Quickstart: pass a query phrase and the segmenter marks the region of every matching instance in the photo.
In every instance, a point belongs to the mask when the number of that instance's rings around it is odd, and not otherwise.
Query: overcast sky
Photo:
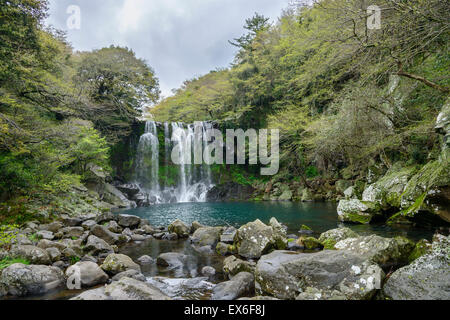
[[[50,0],[50,16],[47,21],[48,24],[68,32],[68,39],[76,50],[89,50],[101,48],[112,44],[129,47],[135,51],[138,57],[146,60],[155,70],[164,96],[171,95],[171,89],[179,87],[183,81],[208,72],[218,67],[227,67],[232,61],[236,49],[227,42],[243,34],[245,19],[251,17],[256,11],[276,21],[283,9],[288,7],[290,0]],[[69,5],[77,5],[81,10],[81,29],[68,30],[67,21],[70,16],[67,12]]]

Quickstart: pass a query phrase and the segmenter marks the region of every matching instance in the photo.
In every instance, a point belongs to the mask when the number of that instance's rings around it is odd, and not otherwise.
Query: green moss
[[[415,246],[408,259],[409,261],[409,263],[411,263],[422,256],[428,253],[431,247],[431,244],[426,240],[420,240]]]
[[[323,245],[325,250],[336,250],[335,246],[337,242],[334,240],[332,239],[328,239],[322,242]]]
[[[28,260],[20,258],[14,258],[6,257],[5,259],[1,260],[0,261],[0,271],[14,264],[20,263],[18,264],[30,265],[30,263]]]
[[[300,229],[300,230],[305,231],[313,231],[311,228],[305,225],[302,225]]]
[[[371,215],[363,215],[356,213],[347,213],[346,216],[348,220],[356,223],[365,224],[370,224],[372,217]]]

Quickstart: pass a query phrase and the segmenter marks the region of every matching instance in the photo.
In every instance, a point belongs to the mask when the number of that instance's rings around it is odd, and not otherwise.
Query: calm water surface
[[[336,204],[330,203],[260,202],[241,202],[237,203],[199,203],[165,204],[144,208],[131,209],[119,211],[119,213],[134,215],[147,219],[155,226],[167,226],[178,218],[188,224],[196,221],[209,226],[224,226],[229,225],[237,227],[258,219],[267,224],[272,217],[277,217],[279,222],[287,226],[289,233],[296,234],[302,225],[307,225],[317,233],[320,233],[343,225],[338,220]],[[414,228],[407,226],[397,226],[393,227],[382,225],[346,225],[362,235],[377,234],[384,237],[405,236],[413,240],[432,239],[433,230]]]

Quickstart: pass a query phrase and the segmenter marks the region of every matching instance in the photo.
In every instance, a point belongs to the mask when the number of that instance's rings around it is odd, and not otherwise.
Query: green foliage
[[[31,263],[25,259],[19,258],[11,258],[7,257],[1,260],[0,261],[0,272],[4,269],[5,269],[14,264],[19,264],[30,265]]]
[[[0,225],[0,248],[9,246],[16,238],[18,234],[18,230],[19,226],[14,224],[13,225],[9,224],[5,224],[7,225]]]

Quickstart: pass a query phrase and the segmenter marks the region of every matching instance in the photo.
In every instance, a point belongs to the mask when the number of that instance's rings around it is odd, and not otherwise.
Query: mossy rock
[[[431,248],[432,248],[432,244],[428,241],[424,239],[417,242],[415,247],[411,253],[408,259],[410,264],[422,256],[430,252]]]
[[[322,250],[324,247],[324,245],[317,239],[313,237],[301,237],[297,240],[297,244],[302,247],[303,247],[308,250]]]

